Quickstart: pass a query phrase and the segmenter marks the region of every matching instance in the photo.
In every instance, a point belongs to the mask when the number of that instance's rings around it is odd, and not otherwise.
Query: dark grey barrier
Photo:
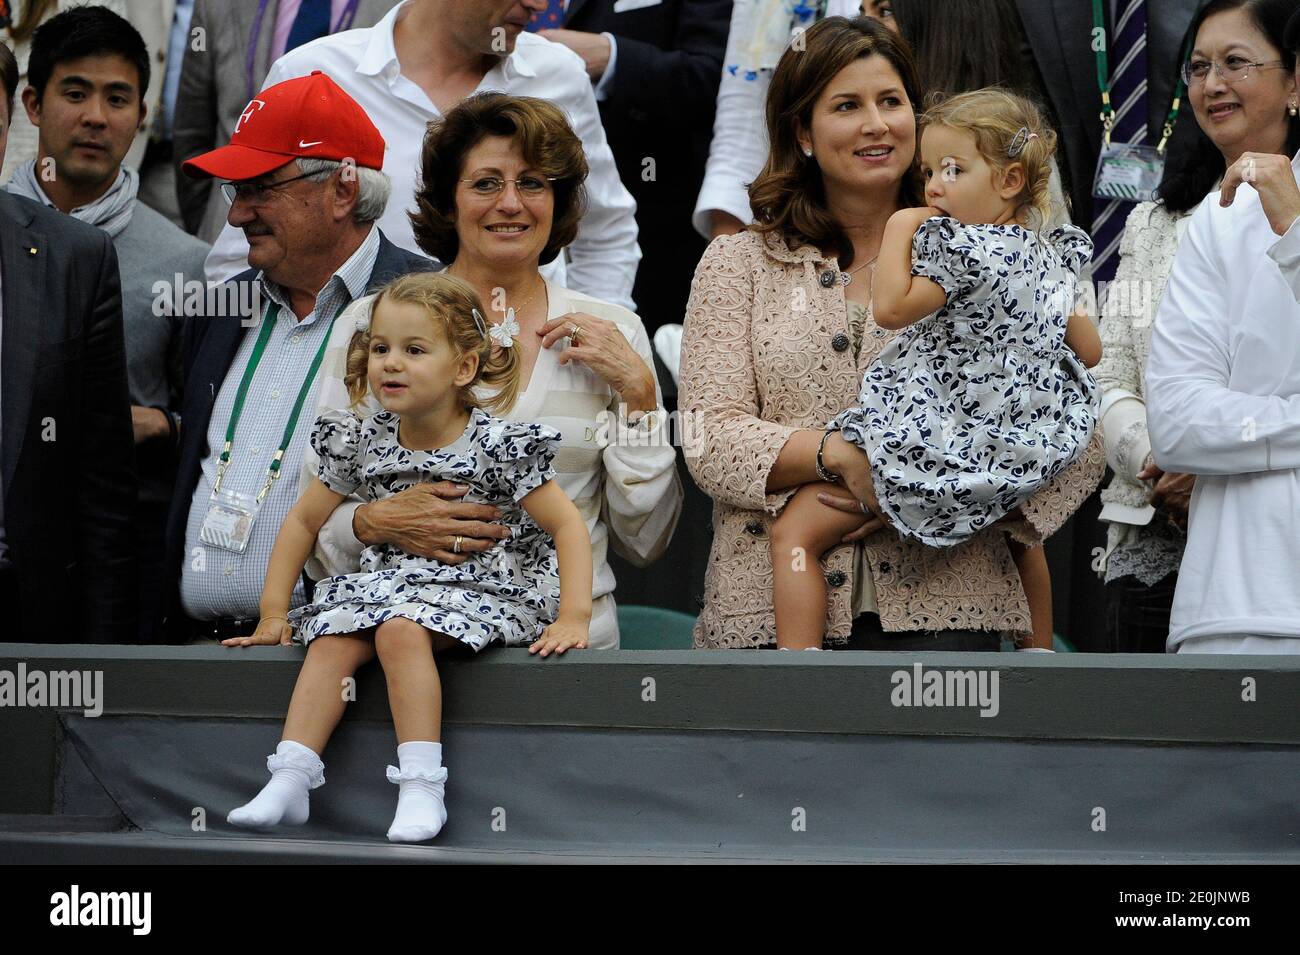
[[[224,813],[253,794],[265,779],[264,757],[274,746],[303,651],[292,648],[0,646],[0,859],[65,861],[477,861],[497,859],[1151,860],[1300,861],[1300,658],[923,653],[584,652],[542,662],[521,651],[496,651],[443,665],[450,822],[433,847],[396,848],[383,841],[396,793],[382,775],[395,750],[382,674],[373,666],[358,674],[357,698],[325,756],[328,785],[312,794],[313,818],[305,827],[254,837],[226,826]],[[98,700],[59,699],[38,707],[4,704],[4,677],[21,669],[28,675],[83,672],[103,681]]]

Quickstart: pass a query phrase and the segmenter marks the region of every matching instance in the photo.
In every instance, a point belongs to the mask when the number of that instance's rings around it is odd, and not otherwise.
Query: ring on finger
[[[582,331],[581,327],[576,324],[571,324],[569,328],[571,344],[575,345],[575,346],[579,344],[579,337]]]
[[[459,535],[457,535],[454,540],[453,547],[453,553],[457,554],[461,553],[463,537]]]

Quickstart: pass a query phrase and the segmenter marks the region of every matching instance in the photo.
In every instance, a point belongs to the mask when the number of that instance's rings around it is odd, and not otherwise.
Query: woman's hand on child
[[[589,631],[588,623],[557,619],[556,622],[547,627],[541,636],[529,646],[529,653],[546,657],[551,653],[562,654],[568,649],[586,649]]]
[[[827,437],[824,447],[823,458],[828,469],[839,476],[845,487],[859,503],[859,509],[866,518],[874,518],[888,524],[881,513],[879,502],[875,492],[870,460],[866,452],[844,439],[838,431]],[[848,536],[856,540],[860,538],[860,530]]]
[[[288,645],[292,642],[292,628],[284,618],[280,617],[261,618],[254,633],[247,637],[234,637],[221,641],[222,646]]]
[[[887,525],[879,516],[873,515],[869,516],[863,515],[865,519],[862,526],[841,538],[841,544],[855,543],[864,539]],[[851,514],[862,514],[861,503],[855,498],[844,496],[837,496],[825,493],[818,493],[818,500],[824,505]]]
[[[512,535],[508,527],[490,522],[500,519],[500,511],[493,506],[455,500],[467,492],[468,487],[445,481],[431,484],[417,484],[390,497],[357,507],[354,519],[354,531],[361,542],[368,545],[390,544],[407,553],[448,564],[462,564],[471,554],[485,551]]]

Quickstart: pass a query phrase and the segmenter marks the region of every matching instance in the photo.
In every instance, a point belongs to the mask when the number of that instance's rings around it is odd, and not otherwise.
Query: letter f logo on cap
[[[266,103],[262,100],[256,98],[251,100],[246,108],[241,114],[234,130],[235,135],[239,132],[241,128],[254,114],[265,107]]]
[[[382,170],[386,145],[381,134],[359,104],[328,76],[318,70],[308,76],[293,78],[268,87],[247,103],[227,144],[182,162],[182,173],[193,178],[214,177],[236,182],[259,177],[297,158],[308,157],[349,163],[357,167]]]

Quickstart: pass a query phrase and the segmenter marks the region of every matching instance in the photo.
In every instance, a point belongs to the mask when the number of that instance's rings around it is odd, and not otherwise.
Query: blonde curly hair
[[[1024,170],[1026,185],[1019,199],[1017,212],[1032,211],[1037,217],[1039,228],[1051,219],[1050,180],[1058,135],[1049,127],[1040,108],[1029,99],[999,87],[991,87],[949,96],[937,93],[927,100],[926,109],[920,120],[921,130],[938,125],[971,134],[983,159],[1002,176],[1017,163]]]
[[[519,392],[521,365],[518,344],[505,349],[480,330],[479,319],[487,326],[486,312],[476,291],[465,281],[445,273],[420,272],[401,276],[383,288],[373,303],[372,312],[386,301],[420,306],[443,332],[457,359],[469,354],[478,355],[477,373],[472,381],[461,387],[459,397],[466,409],[482,407],[498,415],[506,414],[516,403]],[[363,403],[369,391],[368,372],[370,332],[357,330],[349,344],[344,381],[354,408]],[[480,399],[472,390],[480,383],[494,390],[489,398]]]

